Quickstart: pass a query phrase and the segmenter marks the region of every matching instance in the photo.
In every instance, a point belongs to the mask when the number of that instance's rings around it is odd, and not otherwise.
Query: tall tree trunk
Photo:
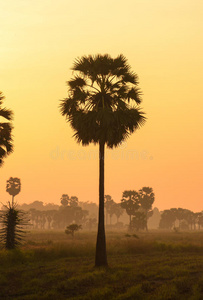
[[[12,209],[14,205],[14,196],[12,194]]]
[[[104,217],[104,156],[105,144],[104,144],[100,142],[99,145],[99,215],[98,228],[97,239],[96,248],[95,265],[96,267],[101,266],[107,266],[106,242],[105,236]]]

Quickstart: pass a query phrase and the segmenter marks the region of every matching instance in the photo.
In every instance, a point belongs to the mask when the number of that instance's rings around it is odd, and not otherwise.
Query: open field
[[[132,234],[128,235],[124,232],[107,232],[107,247],[109,268],[94,269],[94,260],[96,232],[77,232],[74,240],[63,232],[50,231],[42,232],[33,231],[28,234],[21,250],[9,251],[0,250],[0,299],[45,299],[49,300],[54,299],[87,299],[112,299],[159,299],[188,299],[199,300],[203,299],[203,232],[174,233],[157,231],[146,233],[138,233],[138,238]]]

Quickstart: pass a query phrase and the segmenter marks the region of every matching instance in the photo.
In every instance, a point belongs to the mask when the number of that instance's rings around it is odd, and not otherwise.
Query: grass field
[[[63,232],[33,232],[27,234],[26,242],[21,249],[10,251],[0,250],[0,299],[31,299],[35,300],[42,299],[52,300],[73,299],[85,300],[98,299],[112,300],[137,299],[152,299],[156,300],[163,299],[188,299],[199,300],[203,299],[203,232],[174,233],[166,232],[160,232],[138,233],[138,238],[132,234],[128,235],[124,232],[119,233],[113,232],[107,232],[107,246],[109,267],[105,269],[101,268],[94,268],[94,261],[96,232],[77,232],[74,240]]]

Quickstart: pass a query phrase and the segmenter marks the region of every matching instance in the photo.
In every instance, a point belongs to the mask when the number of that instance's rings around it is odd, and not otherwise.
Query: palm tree
[[[148,218],[153,214],[150,212],[152,208],[152,204],[154,203],[155,197],[153,190],[151,187],[143,187],[143,188],[139,190],[139,201],[141,206],[141,210],[145,213],[146,219],[146,227],[145,225],[147,232],[148,230],[147,222]]]
[[[9,201],[8,205],[4,205],[4,209],[0,214],[0,222],[2,227],[0,230],[0,242],[4,242],[3,243],[6,249],[13,249],[20,245],[24,238],[26,232],[23,229],[24,226],[28,225],[28,220],[25,212],[21,211],[16,208],[17,204],[13,204],[12,207]]]
[[[117,147],[125,140],[137,129],[144,123],[145,117],[138,107],[141,102],[140,91],[138,88],[138,78],[136,74],[131,71],[126,59],[122,54],[114,59],[107,54],[103,55],[98,54],[94,56],[90,55],[81,57],[76,59],[73,66],[73,78],[68,81],[68,97],[63,100],[60,105],[60,110],[75,132],[74,136],[77,142],[85,146],[91,143],[99,144],[99,216],[95,263],[96,266],[107,266],[106,244],[104,222],[104,167],[105,145],[109,148]]]
[[[3,163],[3,159],[7,157],[9,154],[13,152],[13,141],[11,132],[13,127],[12,126],[10,122],[12,120],[13,116],[13,114],[11,110],[4,108],[2,108],[3,101],[4,97],[1,91],[0,93],[0,116],[5,119],[6,119],[6,122],[0,122],[0,165],[1,167]]]
[[[129,216],[130,220],[129,221],[129,230],[131,230],[131,227],[132,215],[136,215],[135,214],[139,208],[139,195],[136,191],[132,190],[127,190],[129,191],[124,191],[122,196],[121,203],[121,207],[126,210],[126,212]]]
[[[6,192],[8,192],[11,196],[12,194],[12,207],[14,204],[14,198],[21,190],[21,183],[19,178],[16,178],[10,177],[8,181],[7,179]]]

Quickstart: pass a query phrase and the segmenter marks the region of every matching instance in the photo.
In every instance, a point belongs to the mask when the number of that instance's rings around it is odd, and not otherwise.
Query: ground
[[[107,300],[142,299],[172,299],[184,299],[199,300],[203,299],[203,232],[187,232],[181,233],[155,231],[147,233],[126,234],[126,232],[107,232],[108,268],[94,268],[94,261],[96,232],[77,232],[74,240],[63,232],[49,231],[32,231],[27,234],[25,243],[21,248],[14,251],[0,250],[0,299],[16,299],[51,300],[76,299],[80,300],[103,299]]]

